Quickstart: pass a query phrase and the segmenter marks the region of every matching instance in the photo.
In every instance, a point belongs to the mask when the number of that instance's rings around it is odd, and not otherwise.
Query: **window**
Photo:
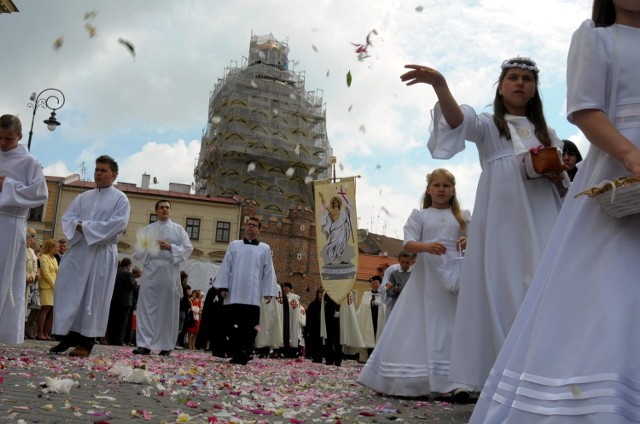
[[[187,218],[186,221],[186,227],[185,229],[190,239],[197,240],[199,239],[200,225],[201,220],[196,218]]]
[[[34,208],[29,209],[27,220],[30,221],[42,221],[44,209],[44,205],[41,205],[40,207]]]
[[[157,222],[158,218],[157,214],[150,214],[149,220],[149,224],[156,222]]]
[[[231,223],[229,222],[218,221],[216,227],[215,242],[221,242],[228,243],[230,239],[230,233]]]

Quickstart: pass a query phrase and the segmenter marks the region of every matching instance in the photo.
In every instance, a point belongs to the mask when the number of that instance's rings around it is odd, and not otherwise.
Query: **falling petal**
[[[312,45],[312,50],[313,48],[314,52],[318,53],[318,48],[314,45]]]
[[[339,168],[342,172],[344,169],[344,165],[341,163],[337,164],[339,165]]]
[[[390,212],[384,207],[379,208],[387,215],[389,216],[390,214]]]
[[[215,124],[219,124],[221,122],[222,118],[221,116],[216,115],[212,117],[212,123]]]
[[[56,50],[60,49],[62,47],[64,40],[62,35],[55,40],[53,44],[53,48]]]
[[[279,112],[277,108],[274,108],[272,111],[273,114],[277,116]]]
[[[376,170],[380,170],[381,169],[381,165],[379,164],[377,164],[375,168]]]
[[[326,77],[329,77],[330,74],[330,70],[327,70],[326,75]]]
[[[311,176],[306,176],[304,180],[305,184],[308,184],[312,182],[313,181],[313,177]]]
[[[96,10],[91,10],[93,11],[85,12],[84,15],[84,20],[86,21],[90,19],[92,19],[96,17],[98,13]]]
[[[289,96],[291,100],[297,100],[297,96],[293,93],[289,93],[291,94]]]
[[[350,87],[352,82],[352,76],[350,70],[349,70],[346,76],[346,82],[348,87]]]
[[[348,109],[348,113],[349,112],[352,110],[353,106],[354,105],[350,105]]]
[[[263,50],[260,50],[258,53],[259,57],[264,60],[266,55],[265,54]]]
[[[248,163],[247,172],[253,172],[255,170],[256,166],[257,165],[253,162]]]
[[[300,153],[300,144],[296,144],[295,148],[294,149],[294,153],[297,155],[301,154]]]
[[[133,44],[131,42],[126,40],[122,38],[118,38],[118,42],[123,45],[128,49],[131,54],[131,55],[135,57],[135,48]]]
[[[257,88],[258,86],[258,84],[253,80],[251,80],[250,84],[253,88]]]
[[[96,36],[97,35],[96,28],[92,25],[88,23],[86,23],[85,26],[84,26],[87,31],[90,38],[92,38]]]
[[[415,10],[415,11],[419,13],[423,11],[423,9],[424,9],[422,5],[420,5],[416,7]]]
[[[316,169],[315,167],[311,167],[308,172],[308,175],[312,175],[315,171]]]
[[[291,167],[287,169],[286,174],[287,177],[291,177],[294,173],[295,169],[292,167]]]
[[[361,126],[360,124],[359,131],[362,132],[364,134],[366,133],[366,129],[364,124],[362,124]]]

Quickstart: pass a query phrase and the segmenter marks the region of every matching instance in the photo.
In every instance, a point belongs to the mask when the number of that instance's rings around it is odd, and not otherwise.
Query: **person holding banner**
[[[427,175],[427,187],[423,197],[421,210],[414,209],[404,227],[404,250],[418,255],[410,277],[397,301],[394,311],[390,316],[372,354],[359,375],[358,382],[378,392],[390,395],[412,397],[427,396],[433,393],[452,393],[453,401],[466,402],[469,398],[469,387],[450,382],[448,376],[454,318],[456,314],[457,296],[445,288],[442,277],[438,268],[449,260],[459,257],[458,251],[465,248],[467,231],[471,219],[469,211],[461,209],[455,194],[455,177],[445,169],[437,169]]]

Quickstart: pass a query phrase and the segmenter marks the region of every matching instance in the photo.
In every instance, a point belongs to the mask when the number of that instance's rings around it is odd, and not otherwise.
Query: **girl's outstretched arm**
[[[432,86],[436,95],[438,98],[443,115],[448,124],[451,128],[455,128],[462,124],[463,120],[463,114],[457,102],[450,91],[445,78],[439,71],[425,66],[410,64],[405,66],[409,71],[401,75],[400,79],[408,85],[413,85],[419,83],[424,83]]]

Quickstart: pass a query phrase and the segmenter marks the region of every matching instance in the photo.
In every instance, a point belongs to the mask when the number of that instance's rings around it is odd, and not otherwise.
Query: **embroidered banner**
[[[322,283],[325,291],[338,305],[347,297],[355,283],[358,264],[358,248],[355,182],[354,176],[340,179],[333,182],[327,180],[314,182],[316,234],[318,261]]]

